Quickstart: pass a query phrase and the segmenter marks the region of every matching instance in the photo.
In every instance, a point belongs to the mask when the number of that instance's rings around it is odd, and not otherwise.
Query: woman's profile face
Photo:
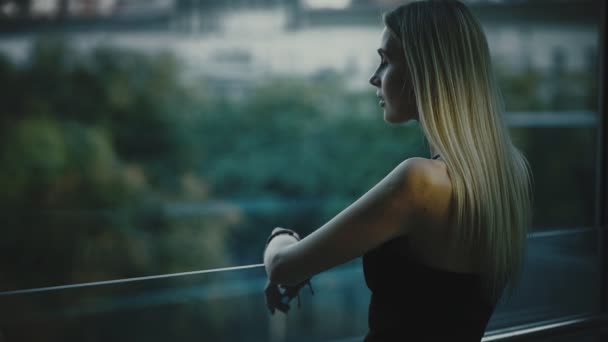
[[[384,110],[384,118],[386,122],[393,123],[403,123],[413,119],[418,120],[417,107],[415,101],[415,97],[411,80],[405,62],[400,42],[391,35],[387,28],[383,29],[380,47],[378,51],[381,60],[379,65],[369,80],[370,83],[377,88],[376,94],[379,98],[379,104]]]

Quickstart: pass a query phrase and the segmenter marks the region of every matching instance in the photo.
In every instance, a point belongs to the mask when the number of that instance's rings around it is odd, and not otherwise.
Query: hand
[[[279,284],[279,288],[283,289],[283,296],[288,298],[288,301],[290,301],[295,297],[299,295],[299,291],[306,285],[307,281],[304,281],[299,284],[295,285],[285,285]]]
[[[272,315],[275,311],[275,308],[278,309],[286,314],[290,310],[289,302],[295,297],[299,294],[300,289],[306,285],[307,281],[301,283],[296,285],[284,285],[271,283],[268,279],[265,289],[266,304]],[[299,302],[299,297],[298,300],[298,305],[300,305]]]
[[[264,291],[266,304],[271,314],[274,315],[276,309],[277,309],[286,314],[290,308],[289,303],[288,305],[289,300],[284,297],[279,288],[278,284],[271,283],[268,279]]]
[[[300,307],[300,300],[299,293],[300,289],[308,283],[310,285],[309,279],[297,285],[284,285],[272,283],[268,279],[264,290],[266,305],[273,316],[276,308],[285,313],[286,315],[290,308],[289,303],[294,297],[298,296],[298,307]],[[293,239],[298,241],[302,238],[295,231],[279,227],[275,227],[270,235],[272,235],[281,231],[288,231],[292,233],[291,235]],[[266,248],[264,254],[264,258],[266,261]],[[270,246],[268,241],[266,247],[267,248]],[[312,291],[312,285],[311,287],[311,293]]]

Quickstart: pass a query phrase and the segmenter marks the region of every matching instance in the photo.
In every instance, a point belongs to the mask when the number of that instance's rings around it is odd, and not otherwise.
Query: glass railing
[[[592,228],[556,230],[530,234],[528,258],[520,285],[515,295],[508,301],[504,298],[499,304],[486,330],[499,329],[509,326],[580,314],[595,313],[599,312],[599,290],[598,231]]]
[[[278,312],[271,316],[265,305],[263,290],[267,278],[262,264],[224,269],[209,270],[95,283],[30,291],[3,292],[0,296],[0,336],[9,341],[168,341],[361,341],[367,330],[367,312],[370,296],[364,280],[360,257],[350,262],[313,277],[314,297],[306,286],[301,293],[301,307],[293,300],[288,315]],[[487,331],[523,324],[579,314],[591,314],[599,311],[599,274],[597,252],[597,230],[584,228],[548,231],[530,234],[528,259],[521,284],[513,298],[503,298],[491,319]]]

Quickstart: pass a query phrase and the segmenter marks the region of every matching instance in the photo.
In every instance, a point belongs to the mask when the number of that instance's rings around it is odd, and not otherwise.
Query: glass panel
[[[596,167],[597,126],[571,128],[559,127],[525,128],[521,127],[511,128],[510,132],[517,147],[521,149],[528,159],[530,163],[534,179],[534,205],[533,230],[542,230],[572,227],[593,227],[595,218],[595,201],[597,188]],[[535,116],[531,115],[530,120]]]
[[[364,333],[367,320],[366,308],[369,300],[359,265],[355,261],[318,276],[313,280],[314,296],[305,288],[301,295],[301,308],[297,309],[297,298],[291,304],[292,308],[287,316],[279,312],[271,316],[264,303],[263,289],[266,281],[265,273],[262,267],[245,270],[214,273],[164,279],[6,296],[0,296],[0,334],[9,341],[18,340],[70,341],[95,340],[129,341],[138,340],[154,341],[179,340],[232,341],[310,341]]]
[[[515,295],[511,298],[503,297],[489,323],[487,330],[498,329],[521,324],[579,314],[593,314],[599,312],[599,265],[597,255],[597,245],[598,232],[593,229],[582,229],[535,233],[529,239],[529,249],[528,256],[521,282]]]
[[[262,267],[237,272],[232,271],[138,282],[8,296],[0,296],[1,330],[7,341],[72,341],[95,340],[122,341],[165,341],[169,340],[230,341],[266,340],[270,326],[269,314],[264,304],[263,290],[265,282],[265,273]]]
[[[558,336],[540,339],[534,342],[605,342],[608,337],[608,328],[605,327],[603,328],[600,327],[591,331],[575,333],[573,334],[565,334]]]
[[[288,315],[278,312],[271,316],[265,306],[263,291],[266,279],[262,266],[257,268],[111,285],[98,286],[21,295],[0,296],[0,332],[10,340],[80,341],[94,338],[117,341],[130,341],[134,340],[161,341],[177,337],[181,340],[266,341],[336,341],[361,340],[367,331],[367,315],[370,293],[365,284],[359,258],[341,266],[313,277],[314,297],[306,286],[301,292],[301,307],[297,308],[297,299],[292,300]],[[514,297],[503,299],[491,319],[487,331],[522,324],[585,313],[594,313],[598,311],[599,279],[596,253],[597,235],[595,230],[571,231],[540,232],[530,238],[530,250],[522,282]]]

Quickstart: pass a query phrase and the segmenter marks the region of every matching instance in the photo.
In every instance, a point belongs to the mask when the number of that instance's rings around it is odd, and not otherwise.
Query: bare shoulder
[[[404,168],[408,184],[426,190],[447,190],[444,188],[451,188],[451,181],[448,174],[446,164],[440,160],[434,160],[418,157],[414,157],[408,159],[401,163],[400,167]]]
[[[430,224],[441,224],[447,216],[452,192],[452,185],[445,161],[437,160],[416,157],[408,159],[402,163],[407,164],[407,187],[409,191],[415,199],[416,207],[421,219]]]
[[[410,233],[410,252],[422,263],[437,268],[453,272],[472,273],[478,273],[479,269],[477,265],[478,260],[473,256],[462,246],[454,246],[449,232],[452,227],[450,214],[453,207],[453,187],[449,171],[445,162],[439,159],[435,160],[422,158],[415,158],[415,162],[411,166],[414,174],[413,181],[419,183],[419,191],[416,195],[416,206],[418,213],[418,224]]]

